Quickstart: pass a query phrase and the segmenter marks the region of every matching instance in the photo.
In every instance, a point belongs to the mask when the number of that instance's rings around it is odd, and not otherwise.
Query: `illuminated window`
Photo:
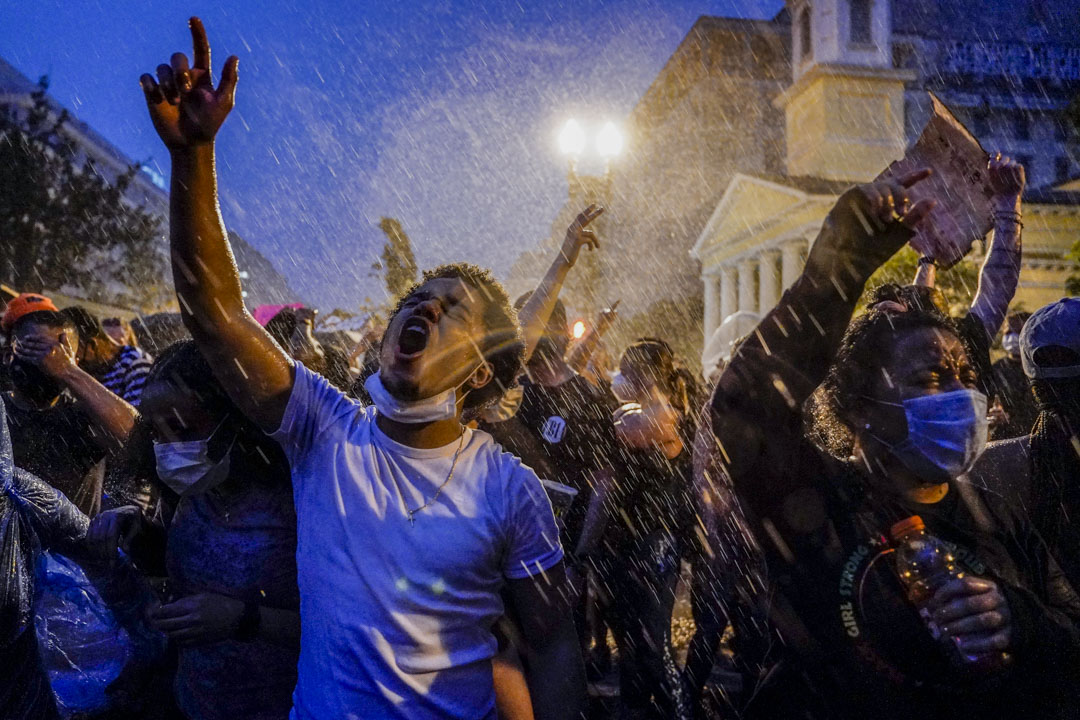
[[[850,0],[849,16],[850,26],[850,41],[854,44],[869,44],[873,42],[872,34],[871,19],[872,0]]]

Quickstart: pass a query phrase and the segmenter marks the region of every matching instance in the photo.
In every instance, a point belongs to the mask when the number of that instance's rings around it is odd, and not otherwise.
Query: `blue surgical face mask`
[[[223,457],[216,462],[209,457],[209,441],[224,424],[223,420],[207,438],[202,440],[167,443],[154,443],[154,451],[158,478],[175,492],[182,496],[205,492],[222,483],[228,478],[230,467],[230,457],[235,438]]]
[[[412,401],[401,400],[393,396],[386,388],[381,379],[380,373],[376,372],[366,380],[364,386],[380,414],[397,422],[409,424],[421,424],[456,418],[457,390],[469,381],[469,377],[459,385],[428,398]]]
[[[876,402],[903,407],[909,433],[904,440],[893,446],[880,440],[912,472],[927,481],[938,482],[955,478],[970,470],[985,448],[988,434],[987,397],[976,390],[966,389],[951,392],[920,396],[897,403]]]

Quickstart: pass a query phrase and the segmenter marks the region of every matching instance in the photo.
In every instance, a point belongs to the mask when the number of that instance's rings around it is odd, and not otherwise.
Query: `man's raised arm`
[[[173,54],[169,65],[158,65],[157,81],[147,73],[140,78],[154,126],[171,154],[172,168],[170,203],[170,235],[173,276],[184,323],[233,401],[266,432],[279,428],[293,383],[293,367],[288,357],[253,318],[243,304],[240,281],[218,205],[215,165],[214,137],[233,106],[237,79],[238,58],[232,56],[226,61],[219,86],[215,89],[211,78],[210,48],[200,19],[190,19],[194,50],[193,65],[182,52]]]

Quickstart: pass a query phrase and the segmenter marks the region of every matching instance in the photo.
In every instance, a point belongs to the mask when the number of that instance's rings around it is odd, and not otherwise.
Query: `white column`
[[[785,290],[791,287],[801,272],[805,261],[804,252],[806,245],[803,240],[793,240],[786,243],[782,248],[782,289]]]
[[[719,325],[723,318],[721,316],[720,278],[712,274],[704,274],[703,278],[704,286],[704,335],[706,339],[710,338],[713,332]]]
[[[756,261],[752,259],[748,259],[740,262],[738,268],[738,311],[756,311],[755,282],[755,273],[757,265]]]
[[[730,266],[725,266],[721,268],[720,282],[720,323],[737,310],[738,305],[737,268]]]
[[[763,314],[767,313],[774,307],[779,299],[778,274],[778,263],[780,259],[780,253],[774,250],[767,250],[762,252],[759,258],[759,312]]]

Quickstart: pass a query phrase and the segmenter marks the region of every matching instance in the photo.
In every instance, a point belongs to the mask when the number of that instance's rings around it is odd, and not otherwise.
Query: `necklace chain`
[[[445,487],[450,483],[453,477],[460,454],[463,448],[465,433],[464,427],[460,437],[458,446],[454,454],[450,470],[445,480],[437,489],[435,493],[431,498],[415,509],[410,509],[407,504],[404,496],[395,478],[395,485],[401,499],[403,509],[406,511],[410,525],[413,525],[415,521],[415,515],[427,508],[437,501]]]

